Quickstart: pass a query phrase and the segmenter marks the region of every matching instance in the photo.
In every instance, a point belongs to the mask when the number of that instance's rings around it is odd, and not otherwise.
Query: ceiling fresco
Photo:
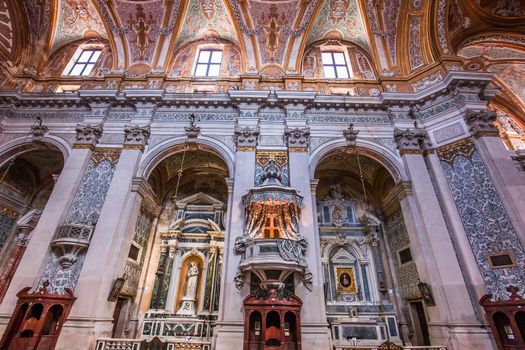
[[[311,43],[325,38],[340,39],[356,43],[365,48],[369,48],[368,41],[360,10],[356,0],[324,0],[322,7],[313,25],[308,38],[307,43]]]
[[[181,46],[198,38],[206,38],[214,35],[238,44],[238,39],[233,22],[227,11],[226,6],[222,0],[190,0],[181,31],[177,40],[177,47]]]
[[[525,2],[520,0],[475,0],[478,5],[482,8],[486,10],[495,15],[507,17],[512,17],[525,16]]]
[[[51,48],[52,52],[66,44],[79,39],[91,37],[97,37],[108,38],[107,34],[102,21],[96,9],[91,0],[58,0],[58,15]]]
[[[513,101],[525,101],[525,85],[523,74],[525,43],[525,2],[517,0],[382,0],[62,0],[0,0],[0,83],[3,87],[24,86],[29,91],[54,91],[59,84],[62,72],[76,50],[88,44],[105,45],[101,61],[91,75],[101,81],[91,83],[88,78],[74,83],[83,88],[101,86],[124,88],[168,88],[178,91],[225,91],[229,89],[283,89],[315,91],[324,94],[341,94],[377,96],[384,92],[413,92],[430,86],[443,79],[449,70],[481,70],[495,73],[495,81]],[[203,44],[223,49],[223,60],[217,81],[197,82],[193,68],[196,53]],[[348,53],[350,81],[326,82],[321,52],[335,47]]]

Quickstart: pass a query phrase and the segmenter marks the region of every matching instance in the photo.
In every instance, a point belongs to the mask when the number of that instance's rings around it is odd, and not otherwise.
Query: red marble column
[[[0,275],[0,302],[2,302],[6,292],[22,258],[26,249],[32,227],[26,226],[18,227],[19,231],[15,247],[12,252],[10,256],[4,269]]]

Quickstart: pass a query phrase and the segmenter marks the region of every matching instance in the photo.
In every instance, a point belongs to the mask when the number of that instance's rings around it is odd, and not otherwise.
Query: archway
[[[143,280],[132,289],[136,293],[127,295],[135,300],[140,300],[140,304],[129,306],[133,312],[127,317],[145,320],[142,325],[136,324],[141,330],[141,337],[151,339],[160,333],[168,339],[172,337],[190,336],[194,339],[209,341],[214,318],[218,311],[224,239],[228,198],[228,186],[226,181],[230,172],[226,162],[212,147],[194,143],[190,146],[176,145],[169,147],[162,146],[147,156],[140,171],[147,175],[147,186],[154,197],[157,210],[150,222],[150,232],[148,238],[138,242],[133,238],[132,244],[138,252],[135,262],[127,263],[146,267]],[[113,322],[127,323],[121,319]],[[142,295],[145,288],[150,290]]]
[[[2,300],[21,259],[30,238],[30,233],[37,223],[41,214],[45,207],[57,180],[64,166],[64,157],[63,152],[53,145],[46,143],[40,142],[30,144],[24,143],[8,148],[0,157],[2,164],[0,169],[0,301]]]
[[[403,342],[423,345],[425,341],[423,336],[425,325],[412,322],[413,328],[409,330],[407,319],[413,320],[417,316],[412,314],[408,302],[422,300],[418,288],[418,271],[410,253],[410,243],[397,195],[403,175],[402,169],[393,161],[387,161],[374,150],[360,146],[356,150],[341,146],[319,154],[315,160],[314,178],[319,181],[316,190],[317,210],[323,272],[326,308],[336,343],[346,344],[350,341],[361,344],[380,344],[386,337],[399,344]],[[364,304],[374,303],[382,307],[366,308],[367,316],[361,316]],[[374,325],[368,323],[370,312],[380,322]],[[388,290],[398,290],[401,297],[396,297],[396,293],[388,293]],[[343,315],[337,310],[348,309],[348,314]],[[417,335],[409,338],[408,333]]]

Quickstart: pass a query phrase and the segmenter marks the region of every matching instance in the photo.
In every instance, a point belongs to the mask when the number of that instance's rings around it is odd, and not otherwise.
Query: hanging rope
[[[359,155],[359,153],[356,147],[355,152],[356,156],[359,170],[359,174],[362,188],[364,199],[365,206],[368,211],[369,208],[368,203],[365,186],[363,173]]]
[[[176,186],[174,197],[175,202],[177,201],[179,188],[180,183],[182,175],[183,175],[183,168],[186,154],[187,148],[187,142],[185,142],[184,147],[184,149],[182,157],[181,164],[180,168],[178,172],[178,176]]]

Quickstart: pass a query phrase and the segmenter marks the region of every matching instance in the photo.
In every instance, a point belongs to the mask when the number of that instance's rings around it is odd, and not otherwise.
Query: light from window
[[[67,75],[72,76],[88,76],[93,69],[101,53],[101,50],[83,50],[82,52],[75,62]]]
[[[215,77],[219,76],[221,64],[222,56],[222,51],[218,50],[200,50],[199,53],[195,69],[195,76],[204,77]]]
[[[345,56],[343,52],[322,52],[322,58],[324,73],[325,78],[329,79],[340,78],[349,78],[349,72]]]

